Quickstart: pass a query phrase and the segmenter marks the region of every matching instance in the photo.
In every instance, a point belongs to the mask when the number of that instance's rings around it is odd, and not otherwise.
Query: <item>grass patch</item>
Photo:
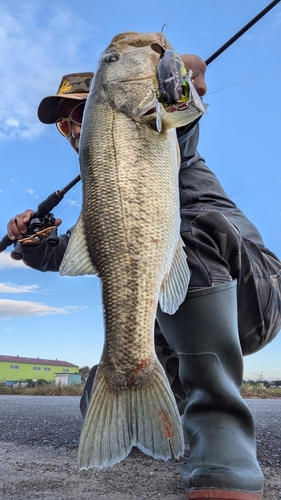
[[[0,395],[16,395],[47,396],[81,396],[84,388],[84,384],[68,386],[57,385],[50,383],[46,383],[41,385],[37,385],[34,387],[20,387],[11,386],[7,387],[3,384],[0,384]]]
[[[12,386],[6,387],[5,384],[0,384],[0,395],[16,395],[47,396],[81,396],[84,388],[84,383],[78,385],[66,386],[56,385],[53,383],[45,383],[43,384],[37,384],[33,387],[18,387]],[[258,385],[252,385],[249,383],[243,383],[241,393],[243,398],[260,398],[264,399],[269,398],[281,398],[281,388],[263,388]]]
[[[241,395],[242,393],[243,398],[260,398],[264,399],[269,398],[281,398],[281,389],[280,387],[270,388],[272,387],[266,388],[262,387],[261,384],[253,385],[249,383],[243,383],[242,388]]]

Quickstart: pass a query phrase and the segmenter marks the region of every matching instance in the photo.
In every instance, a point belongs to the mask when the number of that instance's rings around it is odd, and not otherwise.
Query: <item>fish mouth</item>
[[[155,80],[155,74],[150,74],[152,75],[148,75],[141,77],[137,77],[130,79],[123,79],[118,81],[118,83],[131,83],[143,81],[150,80]]]
[[[154,108],[151,108],[142,115],[143,116],[148,116],[152,114],[156,113],[156,107],[152,107]]]
[[[141,115],[138,121],[142,123],[145,123],[151,127],[151,129],[158,133],[159,131],[157,127],[156,118],[157,120],[157,110],[155,106],[150,108],[147,111]]]

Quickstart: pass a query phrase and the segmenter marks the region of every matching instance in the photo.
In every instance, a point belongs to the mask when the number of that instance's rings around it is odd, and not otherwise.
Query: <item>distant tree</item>
[[[26,379],[25,382],[27,383],[27,387],[32,388],[36,387],[36,386],[35,382],[31,379]]]
[[[248,380],[248,383],[251,385],[257,385],[258,382],[254,380]]]
[[[79,372],[81,375],[82,381],[85,382],[89,374],[91,369],[90,368],[89,366],[86,366],[79,368]]]
[[[47,385],[49,383],[44,379],[37,379],[36,383],[36,387],[37,386]]]
[[[48,382],[46,380],[42,379],[38,379],[35,381],[32,379],[27,379],[24,381],[27,385],[27,387],[32,388],[33,388],[48,384]]]

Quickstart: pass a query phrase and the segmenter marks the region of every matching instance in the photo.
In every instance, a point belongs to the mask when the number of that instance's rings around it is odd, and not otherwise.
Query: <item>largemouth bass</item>
[[[164,371],[156,356],[154,348],[154,324],[158,300],[163,311],[173,314],[185,298],[189,281],[189,272],[180,232],[178,173],[180,163],[175,128],[187,124],[203,113],[192,105],[186,111],[167,113],[161,105],[162,132],[157,132],[156,92],[157,86],[156,71],[159,55],[150,47],[153,42],[160,43],[157,34],[129,32],[117,35],[103,53],[85,107],[80,144],[80,164],[83,189],[83,208],[72,235],[60,269],[61,275],[97,274],[101,280],[105,335],[104,347],[92,390],[90,402],[81,435],[78,454],[79,468],[102,467],[115,464],[125,458],[134,446],[150,456],[167,460],[173,454],[177,458],[184,453],[184,442],[180,417]],[[172,48],[167,41],[165,46]]]

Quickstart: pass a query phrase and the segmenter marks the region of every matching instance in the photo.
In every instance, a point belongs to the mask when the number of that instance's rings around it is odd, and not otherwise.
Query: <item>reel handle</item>
[[[13,251],[10,253],[10,257],[14,260],[18,261],[23,259],[24,258],[24,254],[23,245],[19,242],[17,242],[15,247]]]

